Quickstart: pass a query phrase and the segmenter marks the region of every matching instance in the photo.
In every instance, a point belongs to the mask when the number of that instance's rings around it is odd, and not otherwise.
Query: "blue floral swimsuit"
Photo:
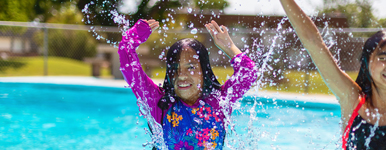
[[[165,144],[167,145],[169,149],[184,149],[188,150],[199,149],[222,149],[224,143],[225,133],[224,126],[220,118],[216,112],[212,110],[211,106],[207,104],[203,105],[200,104],[198,108],[192,108],[185,105],[180,101],[177,101],[172,107],[172,109],[169,109],[163,120],[164,125],[163,126]]]

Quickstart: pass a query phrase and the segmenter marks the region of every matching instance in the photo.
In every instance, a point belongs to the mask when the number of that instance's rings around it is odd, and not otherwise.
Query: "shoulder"
[[[338,99],[341,106],[342,121],[347,123],[350,118],[355,109],[361,102],[361,100],[364,104],[365,100],[365,95],[361,93],[353,93],[351,96],[343,97],[339,99]]]

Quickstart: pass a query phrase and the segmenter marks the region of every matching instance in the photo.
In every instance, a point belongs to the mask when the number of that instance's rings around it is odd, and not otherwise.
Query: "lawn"
[[[331,93],[318,72],[316,71],[311,71],[307,74],[309,79],[306,83],[306,73],[301,71],[295,71],[292,70],[284,72],[285,77],[280,84],[274,85],[265,84],[262,89],[273,91],[277,91],[297,93],[324,94],[331,94]],[[19,59],[14,59],[6,61],[0,61],[0,77],[15,76],[44,76],[44,62],[43,57],[24,57]],[[80,61],[67,58],[57,57],[48,57],[48,76],[91,76],[91,65]],[[233,74],[233,68],[231,67],[223,68],[225,67],[213,67],[214,74],[218,77],[218,81],[222,84]],[[160,67],[153,70],[151,77],[157,79],[163,79],[165,76],[165,68]],[[101,77],[111,77],[110,71],[106,68],[102,68],[101,73]],[[352,79],[356,79],[357,72],[346,72]],[[306,84],[308,90],[306,92]]]
[[[286,71],[284,74],[285,77],[280,84],[274,86],[267,84],[261,88],[263,89],[273,91],[277,91],[297,93],[321,94],[332,94],[324,82],[318,71],[309,71],[308,82],[306,82],[306,73],[301,71],[290,71]],[[228,68],[218,67],[213,67],[214,74],[218,77],[218,81],[222,84],[233,74],[233,68],[229,67]],[[165,77],[165,68],[157,68],[153,70],[152,75],[153,78],[162,79]],[[346,72],[350,77],[355,80],[358,72]],[[306,91],[306,86],[307,84],[308,91]]]
[[[276,90],[295,93],[299,93],[320,94],[332,94],[325,83],[324,82],[318,71],[314,70],[316,71],[310,71],[308,74],[308,83],[306,79],[306,73],[304,72],[292,71],[286,71],[284,74],[285,78],[284,79],[281,83],[276,86],[265,86],[264,89],[271,90]],[[357,72],[345,72],[354,80],[355,80],[357,75]],[[307,92],[306,90],[307,87]]]
[[[15,76],[44,76],[44,57],[22,57],[4,61],[0,61],[0,77]],[[91,68],[91,64],[84,63],[83,61],[60,57],[48,57],[48,75],[51,76],[92,76]],[[101,76],[105,77],[107,76],[111,76],[107,68],[101,68]]]

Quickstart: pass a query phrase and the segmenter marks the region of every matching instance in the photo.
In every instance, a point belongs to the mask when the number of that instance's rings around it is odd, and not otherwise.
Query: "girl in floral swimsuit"
[[[162,124],[164,142],[168,149],[222,149],[224,145],[226,116],[230,115],[233,103],[242,98],[243,94],[249,90],[252,84],[256,79],[257,70],[253,61],[236,47],[230,38],[227,29],[223,26],[219,27],[215,21],[205,25],[212,37],[216,45],[231,59],[231,63],[234,69],[234,73],[231,78],[224,83],[224,85],[220,85],[212,71],[207,50],[204,45],[194,39],[182,39],[173,44],[168,51],[166,61],[166,74],[163,87],[158,87],[145,73],[142,69],[135,49],[142,43],[146,41],[153,30],[159,26],[158,22],[154,20],[139,20],[132,28],[127,31],[119,45],[120,67],[126,81],[138,99],[146,100],[150,113],[157,123]]]
[[[341,106],[342,120],[342,149],[386,149],[386,31],[379,31],[367,40],[363,48],[361,59],[361,67],[356,81],[352,80],[346,73],[339,68],[324,42],[318,30],[315,25],[311,20],[299,7],[294,0],[280,0],[284,9],[286,12],[291,23],[304,46],[307,50],[318,69],[328,87],[334,94],[339,101]]]

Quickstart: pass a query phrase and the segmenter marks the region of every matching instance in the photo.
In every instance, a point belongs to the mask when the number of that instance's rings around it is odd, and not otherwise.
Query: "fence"
[[[122,78],[119,67],[116,44],[121,40],[121,31],[116,27],[90,26],[35,23],[10,22],[0,21],[0,76],[51,76],[55,75],[76,76],[113,76],[116,78]],[[265,73],[267,83],[275,83],[274,86],[278,86],[283,83],[284,78],[283,72],[290,71],[304,72],[306,83],[308,83],[310,72],[316,69],[309,56],[302,46],[301,43],[293,30],[288,28],[279,30],[268,28],[251,29],[235,28],[229,27],[232,39],[238,47],[245,51],[249,51],[249,55],[258,65],[263,65],[262,59],[270,57],[267,62],[268,69]],[[164,66],[162,62],[165,57],[163,54],[176,40],[187,37],[196,38],[204,43],[210,51],[210,55],[212,66],[218,66],[229,65],[229,60],[213,43],[210,36],[205,29],[195,29],[189,28],[187,24],[184,29],[178,30],[167,30],[167,28],[163,28],[153,34],[149,39],[147,43],[142,45],[138,50],[142,62],[148,74],[151,75],[152,68]],[[381,29],[362,29],[350,28],[348,29],[321,29],[322,36],[343,70],[348,71],[357,71],[359,67],[359,63],[358,58],[361,53],[364,42],[366,38],[352,36],[354,35],[369,35]],[[308,93],[308,87],[303,90]]]
[[[106,40],[96,40],[92,33],[89,32],[91,26],[54,24],[35,23],[15,22],[9,22],[1,21],[0,26],[0,76],[38,76],[61,75],[84,76],[92,76],[90,75],[100,76],[98,69],[100,67],[95,67],[95,63],[103,67],[103,75],[109,75],[111,71],[107,71],[110,65],[108,55],[98,54],[98,50],[103,49],[103,44]],[[121,35],[119,32],[118,28],[104,27],[96,27],[98,28],[95,32],[101,31],[101,35],[110,38]],[[94,64],[94,69],[92,68]]]

